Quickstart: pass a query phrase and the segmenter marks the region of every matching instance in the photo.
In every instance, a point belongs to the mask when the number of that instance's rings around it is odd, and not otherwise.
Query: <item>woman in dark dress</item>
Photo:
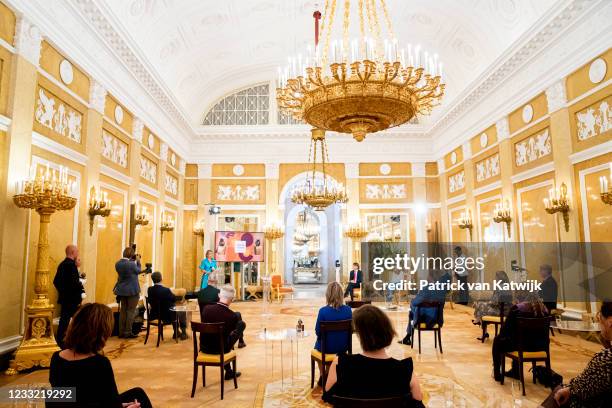
[[[105,344],[112,332],[113,324],[113,315],[111,309],[105,305],[97,303],[89,303],[80,307],[73,317],[68,327],[64,342],[65,349],[54,353],[51,360],[49,377],[49,381],[52,387],[75,387],[76,402],[45,403],[47,407],[88,408],[147,408],[152,406],[145,392],[140,388],[133,388],[119,395],[110,360],[101,354]]]
[[[336,357],[332,363],[327,377],[323,399],[327,402],[334,403],[334,396],[338,396],[359,399],[377,399],[395,397],[403,397],[403,407],[423,407],[422,400],[422,394],[418,380],[413,375],[413,363],[410,357],[402,360],[398,360],[388,356],[385,349],[391,344],[396,333],[387,315],[377,307],[370,305],[364,305],[353,312],[353,322],[363,350],[361,354],[342,354]]]

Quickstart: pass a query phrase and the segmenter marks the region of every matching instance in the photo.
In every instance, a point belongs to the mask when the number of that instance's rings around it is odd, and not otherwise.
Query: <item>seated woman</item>
[[[604,346],[603,350],[594,355],[583,372],[576,377],[572,379],[568,385],[556,391],[554,397],[559,405],[573,408],[582,407],[592,408],[608,406],[612,396],[612,351],[611,347],[612,337],[612,301],[605,301],[602,304],[598,317],[601,330],[600,337]]]
[[[505,316],[507,316],[512,303],[512,291],[508,290],[495,289],[491,298],[489,301],[476,301],[474,304],[474,319],[471,321],[476,325],[484,325],[485,337],[490,337],[486,331],[486,324],[481,321],[482,316],[499,316],[500,310],[499,311],[500,302],[504,302]],[[504,270],[496,271],[495,280],[501,283],[509,283],[509,278]],[[480,337],[479,340],[483,340]]]
[[[319,309],[315,327],[315,332],[317,337],[314,348],[321,352],[321,337],[320,322],[347,320],[352,318],[352,311],[350,307],[344,304],[342,288],[338,282],[332,282],[328,284],[326,292],[326,301],[327,305]],[[325,350],[326,354],[334,354],[343,353],[348,350],[348,337],[346,333],[337,331],[326,334]],[[322,375],[319,379],[319,385],[322,386]],[[322,373],[321,363],[318,370]]]
[[[537,293],[528,291],[519,291],[516,295],[518,303],[512,306],[500,330],[499,335],[495,337],[492,347],[493,370],[493,374],[496,381],[501,381],[503,375],[515,378],[518,378],[518,364],[514,359],[511,371],[505,373],[501,373],[501,364],[505,352],[516,351],[518,340],[518,318],[534,318],[548,316],[548,311]],[[529,351],[535,351],[544,349],[549,340],[548,335],[548,330],[546,330],[546,337],[540,338],[533,336],[530,337]]]
[[[111,364],[108,358],[102,355],[102,351],[109,336],[111,335],[114,321],[111,309],[105,305],[97,303],[89,303],[81,306],[73,317],[68,327],[64,342],[65,349],[54,353],[51,359],[49,381],[52,387],[75,387],[77,404],[70,402],[46,403],[46,407],[129,408],[145,408],[153,406],[142,388],[133,388],[119,395]]]
[[[389,347],[396,333],[390,320],[386,314],[377,307],[370,305],[364,305],[354,311],[353,318],[354,326],[359,338],[362,349],[362,354],[342,354],[336,357],[332,363],[327,378],[323,399],[327,402],[333,403],[336,396],[359,399],[378,399],[394,397],[403,397],[405,407],[423,407],[422,400],[422,394],[418,380],[413,375],[413,362],[411,357],[402,360],[398,360],[388,356],[385,349]]]

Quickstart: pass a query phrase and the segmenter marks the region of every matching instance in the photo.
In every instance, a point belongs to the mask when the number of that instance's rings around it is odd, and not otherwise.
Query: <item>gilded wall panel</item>
[[[568,76],[566,82],[567,96],[568,102],[573,100],[612,78],[612,49],[607,49],[609,50],[595,58]]]
[[[440,203],[440,181],[438,177],[428,177],[425,179],[426,183],[426,201],[429,203]]]
[[[89,101],[90,80],[88,76],[60,53],[46,41],[42,41],[41,46],[40,67],[61,83],[74,92],[84,100]]]
[[[185,179],[184,182],[185,189],[184,190],[184,204],[189,205],[198,205],[198,181],[195,179]]]
[[[470,143],[471,148],[472,156],[479,154],[483,150],[497,143],[497,129],[495,125],[492,125],[477,135],[471,138]]]
[[[512,139],[513,149],[513,169],[515,174],[540,165],[553,160],[553,155],[551,137],[549,125],[549,121],[545,120],[539,124],[523,132]]]
[[[142,145],[145,149],[147,149],[159,157],[160,151],[160,147],[161,145],[160,140],[150,129],[145,126],[143,130],[143,134]]]
[[[101,185],[100,191],[107,194],[108,199],[111,200],[111,214],[107,217],[97,217],[97,247],[96,270],[96,302],[107,304],[115,302],[115,296],[112,292],[117,279],[117,274],[115,270],[115,263],[121,258],[127,226],[124,223],[124,215],[128,210],[125,206],[127,191],[118,191],[114,188],[109,188],[104,185]]]
[[[174,170],[179,171],[180,163],[180,158],[175,151],[170,148],[168,148],[167,162]]]
[[[459,195],[465,191],[466,184],[465,177],[465,170],[461,169],[447,176],[448,196],[454,196]]]
[[[133,130],[133,116],[129,110],[128,110],[122,105],[112,96],[109,93],[106,98],[105,107],[105,117],[114,125],[121,129],[129,135],[131,135]]]
[[[368,178],[364,179],[359,179],[360,199],[360,203],[404,203],[412,200],[412,180],[408,178]]]
[[[87,108],[77,100],[45,78],[39,75],[39,84],[36,91],[35,106],[33,128],[36,132],[48,137],[59,143],[67,146],[82,153],[85,153],[85,143],[86,139],[84,133],[86,128],[87,114],[86,116]]]
[[[219,177],[230,178],[239,177],[247,178],[254,177],[265,177],[265,164],[240,164],[236,163],[234,164],[212,164],[212,177]]]
[[[464,160],[463,154],[463,150],[462,146],[460,146],[455,149],[444,156],[445,168],[446,169],[448,169],[460,163]]]
[[[426,175],[429,176],[437,176],[439,173],[437,162],[426,162],[425,165]]]
[[[496,150],[494,153],[474,163],[475,187],[479,187],[486,184],[496,181],[500,179],[500,159],[499,154]]]
[[[197,178],[198,176],[198,168],[196,164],[187,164],[186,167],[185,176],[188,177],[192,177]]]
[[[380,162],[382,163],[359,163],[359,176],[372,176],[376,177],[395,176],[409,176],[412,174],[411,169],[411,163],[402,163],[392,162],[386,163]]]
[[[534,122],[548,114],[548,104],[546,94],[543,92],[525,104],[508,115],[509,129],[510,135]]]
[[[476,206],[477,210],[478,224],[474,229],[478,228],[478,239],[481,243],[482,252],[488,254],[486,261],[486,269],[483,271],[485,280],[490,281],[495,278],[495,272],[499,270],[506,270],[506,264],[510,264],[505,258],[505,252],[504,243],[507,239],[506,224],[500,223],[494,223],[493,218],[496,205],[501,201],[500,191],[496,190],[490,194],[476,197]]]
[[[2,47],[0,47],[0,115],[8,116],[8,106],[10,71],[11,73],[11,65],[13,56],[9,51]]]
[[[111,126],[104,122],[101,138],[102,136],[102,149],[101,154],[103,163],[108,165],[124,173],[129,173],[129,140]]]
[[[609,86],[581,100],[569,108],[570,116],[570,127],[572,135],[572,146],[574,151],[578,151],[586,149],[607,141],[612,140],[612,85]]]
[[[147,211],[149,223],[146,225],[142,225],[136,226],[135,237],[135,242],[137,246],[137,250],[141,257],[141,262],[144,267],[144,263],[152,263],[156,268],[154,254],[154,241],[156,221],[157,217],[156,206],[149,201],[145,201],[141,199],[138,202],[137,206],[139,211]]]
[[[238,204],[265,204],[265,180],[261,179],[246,180],[228,179],[213,179],[211,185],[211,196],[215,203]]]
[[[176,285],[175,276],[176,263],[175,256],[175,250],[176,228],[175,230],[164,232],[162,244],[162,263],[161,270],[165,284],[170,287]],[[177,215],[175,211],[171,211],[166,208],[164,214],[174,221],[175,225],[177,221]]]
[[[171,173],[167,171],[164,175],[164,189],[165,193],[176,199],[179,193],[179,184],[178,177]]]
[[[157,189],[157,185],[158,167],[156,161],[145,154],[141,154],[140,159],[140,179],[146,184],[156,189]]]
[[[14,45],[14,38],[16,23],[16,18],[15,13],[4,4],[0,1],[0,38],[5,41],[10,45]]]

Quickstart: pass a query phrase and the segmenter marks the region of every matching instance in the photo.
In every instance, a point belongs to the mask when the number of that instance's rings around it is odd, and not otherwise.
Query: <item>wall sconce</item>
[[[89,207],[88,211],[89,219],[89,233],[91,237],[93,231],[94,221],[96,216],[107,217],[111,214],[111,201],[107,199],[107,193],[97,192],[95,186],[92,186],[90,190]]]
[[[197,236],[204,237],[204,222],[201,220],[200,220],[196,222],[193,227],[193,234]]]
[[[550,214],[554,214],[559,212],[563,214],[564,225],[567,233],[569,230],[569,200],[567,192],[567,187],[565,183],[561,183],[561,187],[558,189],[549,189],[549,198],[546,198],[543,200],[546,212]]]
[[[144,208],[139,208],[135,215],[134,220],[135,225],[140,225],[145,226],[149,224],[148,213],[148,211]]]
[[[501,203],[496,204],[493,217],[493,221],[496,223],[502,223],[502,222],[506,223],[507,231],[509,239],[511,236],[511,223],[512,219],[510,206],[508,200],[505,200],[503,204]]]
[[[160,241],[163,241],[163,233],[173,231],[175,227],[174,221],[171,217],[166,215],[164,211],[162,214],[162,219],[160,227]]]
[[[612,162],[610,165],[610,177],[604,176],[600,176],[600,185],[601,199],[604,203],[608,205],[612,205]]]
[[[469,233],[470,241],[472,241],[472,233],[473,225],[472,220],[471,213],[469,209],[466,210],[466,211],[462,213],[458,221],[458,227],[461,229],[468,229]]]

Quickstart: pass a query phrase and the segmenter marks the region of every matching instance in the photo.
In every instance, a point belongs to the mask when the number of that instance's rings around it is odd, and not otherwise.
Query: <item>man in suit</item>
[[[407,345],[411,344],[412,324],[417,321],[428,324],[436,323],[443,324],[443,316],[437,316],[437,310],[430,307],[421,307],[423,304],[436,302],[441,303],[443,308],[448,290],[437,290],[426,287],[418,292],[416,296],[412,299],[410,308],[407,328],[405,337],[399,343]],[[428,281],[450,284],[451,278],[449,272],[444,272],[436,281],[434,272],[430,271],[428,275]]]
[[[468,275],[468,271],[465,265],[465,257],[462,252],[462,248],[460,246],[456,246],[453,251],[455,258],[455,266],[454,272],[457,282],[464,284],[462,289],[458,291],[457,304],[467,305],[469,301],[469,290],[467,289]]]
[[[223,323],[224,349],[225,353],[229,352],[242,337],[246,326],[239,313],[234,312],[229,308],[235,296],[235,289],[230,285],[225,285],[220,289],[219,296],[219,302],[206,305],[201,312],[201,321],[204,323]],[[200,338],[200,350],[205,353],[212,354],[216,354],[220,353],[219,344],[217,335],[203,334]],[[229,364],[225,365],[225,381],[240,376],[240,372],[234,373]]]
[[[156,271],[152,273],[151,278],[153,282],[153,286],[149,287],[147,290],[148,299],[152,307],[150,311],[149,320],[160,319],[165,323],[172,323],[174,331],[173,338],[174,340],[178,335],[178,331],[176,326],[177,314],[169,309],[175,305],[175,296],[170,289],[162,285],[162,274]],[[187,339],[186,326],[186,313],[178,313],[178,317],[180,329],[180,339],[183,340]]]
[[[118,279],[113,290],[120,306],[119,327],[119,338],[134,338],[138,335],[132,332],[132,329],[140,294],[140,289],[138,276],[141,272],[140,257],[135,254],[135,249],[131,247],[126,247],[123,252],[123,257],[115,264],[115,268],[118,275]]]
[[[61,306],[59,323],[56,338],[59,346],[63,349],[63,340],[70,320],[80,305],[82,301],[84,290],[79,277],[79,273],[77,263],[79,253],[78,248],[74,245],[68,245],[65,249],[66,258],[58,265],[56,274],[54,278],[53,283],[58,293],[58,302]]]
[[[539,295],[547,309],[550,314],[552,310],[557,308],[558,288],[557,282],[552,275],[552,266],[548,264],[544,264],[540,266],[539,272],[542,279],[541,288]]]
[[[360,288],[363,280],[363,274],[359,267],[359,264],[355,262],[352,269],[349,274],[349,281],[346,289],[344,293],[344,298],[349,294],[352,302],[354,297],[353,292],[355,288]]]
[[[199,290],[197,294],[198,302],[201,311],[206,304],[213,304],[219,301],[219,294],[220,290],[216,287],[217,283],[216,274],[214,273],[209,276],[208,285],[204,288]]]

